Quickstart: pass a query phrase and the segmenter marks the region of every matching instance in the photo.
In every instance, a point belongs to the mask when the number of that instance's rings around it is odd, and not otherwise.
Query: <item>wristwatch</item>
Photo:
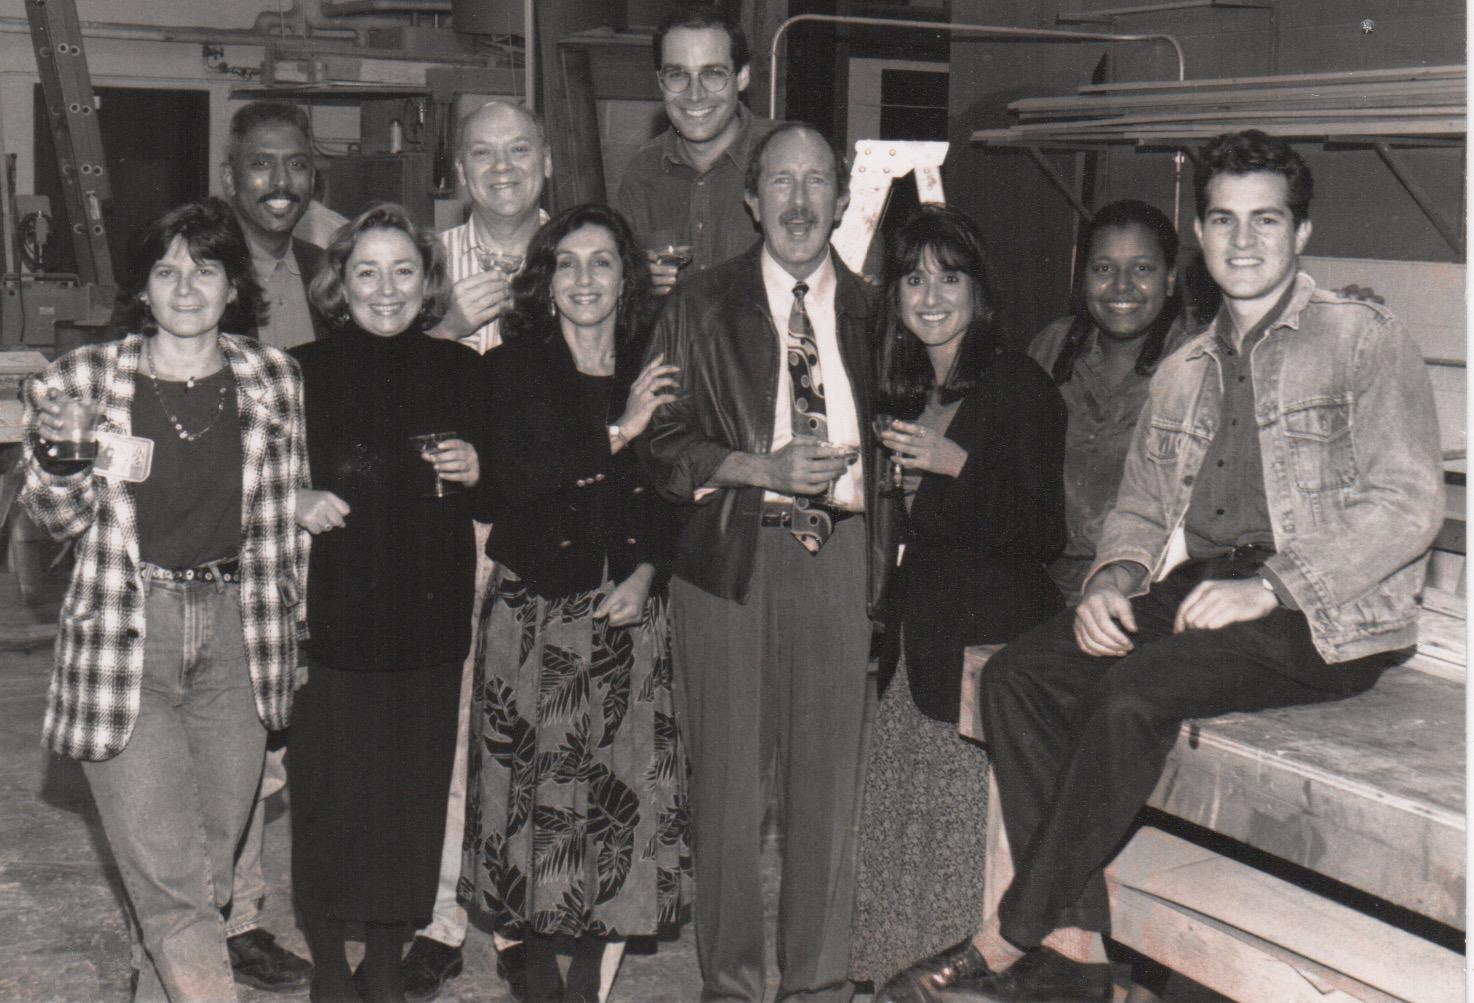
[[[1263,588],[1268,592],[1275,597],[1277,605],[1283,606],[1284,604],[1281,599],[1278,591],[1267,577],[1260,576],[1259,580]]]
[[[611,424],[607,426],[607,432],[611,439],[621,442],[628,446],[629,442],[622,431],[621,426],[617,424]]]

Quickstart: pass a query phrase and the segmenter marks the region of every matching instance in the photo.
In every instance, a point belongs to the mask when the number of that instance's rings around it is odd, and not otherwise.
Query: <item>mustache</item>
[[[817,222],[815,214],[810,210],[800,207],[796,207],[785,210],[779,217],[779,224],[799,223],[806,224],[813,224]]]

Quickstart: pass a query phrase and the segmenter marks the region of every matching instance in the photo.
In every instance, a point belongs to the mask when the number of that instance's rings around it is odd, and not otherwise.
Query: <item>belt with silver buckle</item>
[[[167,568],[146,562],[141,565],[141,573],[147,578],[179,582],[200,581],[209,583],[218,580],[225,583],[236,583],[240,581],[239,558],[232,558],[190,568]]]
[[[760,525],[767,527],[791,527],[792,517],[792,506],[788,503],[768,501],[764,503]],[[823,505],[811,505],[810,508],[828,512],[832,524],[837,524],[859,513]]]

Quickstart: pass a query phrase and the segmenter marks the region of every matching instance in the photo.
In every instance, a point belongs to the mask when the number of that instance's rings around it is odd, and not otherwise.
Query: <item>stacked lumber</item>
[[[1466,67],[1459,65],[1379,70],[1180,81],[1103,84],[1081,87],[1076,95],[1022,99],[1008,106],[1017,123],[1007,128],[975,130],[972,141],[989,144],[1092,143],[1133,143],[1155,146],[1200,141],[1228,131],[1255,127],[1273,135],[1296,138],[1403,137],[1457,138],[1466,131]]]

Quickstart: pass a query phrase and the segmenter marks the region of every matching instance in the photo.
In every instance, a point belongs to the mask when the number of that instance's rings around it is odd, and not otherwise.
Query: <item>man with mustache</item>
[[[323,265],[323,250],[292,235],[307,210],[313,195],[315,173],[308,118],[302,108],[277,102],[261,101],[245,105],[232,116],[221,178],[223,192],[234,208],[252,254],[256,274],[266,296],[269,311],[254,333],[264,343],[285,349],[326,336],[321,321],[309,307],[305,289]]]
[[[846,175],[830,144],[809,126],[783,123],[757,143],[745,174],[746,203],[762,230],[762,241],[743,254],[679,284],[663,308],[647,353],[679,368],[682,395],[658,410],[637,442],[663,495],[680,507],[682,523],[671,589],[672,644],[690,760],[697,941],[706,1001],[764,1000],[764,916],[760,864],[765,810],[775,789],[779,792],[783,865],[778,924],[779,1000],[843,1003],[854,994],[848,972],[862,732],[871,624],[868,616],[892,564],[871,459],[869,424],[873,407],[870,334],[875,306],[871,292],[831,251],[829,237],[848,201]]]
[[[738,99],[750,82],[749,49],[743,30],[720,13],[706,9],[672,12],[659,25],[653,39],[653,57],[669,127],[635,154],[629,163],[613,204],[628,220],[647,251],[652,279],[658,294],[670,291],[682,266],[659,260],[658,252],[669,244],[690,247],[689,274],[728,260],[751,246],[759,236],[743,202],[743,172],[755,144],[774,127],[773,121],[753,115]]]
[[[1371,688],[1383,670],[1409,656],[1416,642],[1425,557],[1443,521],[1443,478],[1434,398],[1421,352],[1396,319],[1376,304],[1320,289],[1297,265],[1311,234],[1312,174],[1302,158],[1285,141],[1252,130],[1218,136],[1195,157],[1196,232],[1208,272],[1224,296],[1214,322],[1163,361],[1152,379],[1079,606],[1021,636],[989,661],[979,698],[1016,876],[979,933],[926,975],[932,991],[952,985],[949,999],[994,1003],[1048,999],[1065,1003],[1111,1000],[1111,976],[1100,935],[1110,930],[1104,872],[1157,783],[1184,720],[1336,700]]]
[[[323,336],[320,320],[307,304],[306,286],[324,264],[324,251],[292,235],[307,209],[315,179],[308,119],[302,108],[263,100],[242,106],[232,117],[221,172],[221,187],[234,209],[252,256],[255,271],[270,308],[253,333],[264,343],[285,349]],[[266,891],[261,860],[266,799],[285,788],[283,733],[275,733],[269,743],[257,802],[238,854],[226,935],[235,980],[265,991],[288,992],[304,986],[312,971],[310,963],[280,946],[271,933],[258,926]]]

